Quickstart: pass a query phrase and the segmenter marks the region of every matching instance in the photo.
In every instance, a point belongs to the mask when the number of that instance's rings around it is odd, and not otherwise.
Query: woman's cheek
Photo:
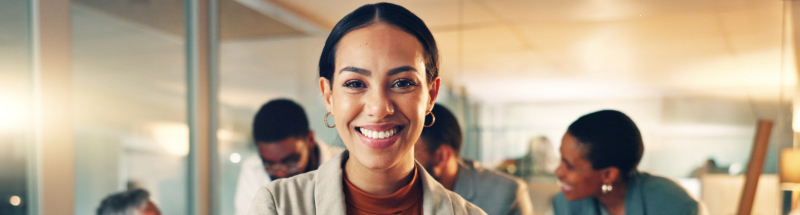
[[[340,91],[340,93],[334,95],[334,107],[336,120],[337,126],[344,130],[349,130],[349,122],[353,120],[354,116],[353,112],[358,111],[352,108],[353,102],[349,95],[346,93]]]

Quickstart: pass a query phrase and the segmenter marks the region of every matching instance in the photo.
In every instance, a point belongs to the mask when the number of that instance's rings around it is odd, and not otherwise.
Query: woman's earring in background
[[[430,111],[428,111],[428,115],[429,113],[432,117],[432,122],[428,125],[424,125],[424,127],[431,127],[435,122],[435,115]],[[426,115],[427,117],[427,114]]]
[[[330,128],[334,128],[335,126],[335,124],[331,126],[331,125],[328,124],[328,120],[327,119],[330,114],[330,112],[328,112],[324,117],[324,123],[326,126],[326,127]]]
[[[603,194],[607,194],[609,192],[613,190],[613,186],[610,184],[603,184],[601,188]]]

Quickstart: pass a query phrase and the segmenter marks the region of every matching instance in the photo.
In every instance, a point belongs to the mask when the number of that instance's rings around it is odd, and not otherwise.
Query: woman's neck
[[[344,167],[347,179],[359,189],[373,195],[390,195],[409,183],[412,179],[413,175],[414,164],[413,156],[407,156],[395,165],[386,169],[370,169],[364,166],[353,157],[351,156],[346,162]]]
[[[625,196],[627,188],[625,182],[618,182],[613,184],[613,189],[609,193],[603,194],[596,196],[597,200],[602,204],[609,214],[614,215],[623,215],[625,212]]]

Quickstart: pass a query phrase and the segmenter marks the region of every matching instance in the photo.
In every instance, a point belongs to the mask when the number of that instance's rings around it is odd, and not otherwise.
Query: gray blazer
[[[504,215],[508,214],[519,215],[531,215],[534,213],[526,183],[516,177],[484,168],[477,162],[469,160],[460,160],[459,165],[458,176],[454,187],[454,191],[468,201],[483,209],[487,214],[496,215]]]
[[[628,183],[625,199],[625,215],[694,215],[701,214],[702,208],[701,204],[687,193],[682,187],[669,179],[644,173],[636,173]],[[573,201],[567,201],[561,192],[553,198],[554,215],[602,215],[600,204],[594,197]]]
[[[349,156],[349,152],[345,151],[328,162],[324,163],[316,170],[285,179],[276,180],[264,187],[260,188],[252,204],[249,215],[274,215],[315,214],[346,215],[346,209],[343,189],[342,166]],[[446,189],[427,173],[418,162],[417,167],[422,174],[423,198],[423,213],[433,215],[486,214],[481,209],[466,201],[458,195]]]

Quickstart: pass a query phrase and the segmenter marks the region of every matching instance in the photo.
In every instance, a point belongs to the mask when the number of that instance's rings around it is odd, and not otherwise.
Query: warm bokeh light
[[[18,196],[12,196],[9,201],[11,205],[15,206],[19,206],[21,203],[21,198]]]
[[[800,185],[800,149],[786,149],[781,152],[780,176],[782,183],[792,183],[798,185]],[[800,188],[800,186],[797,186],[794,188]]]
[[[154,139],[168,152],[173,155],[180,156],[186,156],[189,151],[189,130],[188,126],[184,123],[170,122],[160,122],[152,124],[151,129],[152,134]]]
[[[232,153],[230,156],[230,161],[233,163],[239,163],[241,160],[241,155],[237,153]]]
[[[26,117],[27,112],[24,103],[9,96],[0,95],[0,120],[0,130],[8,130],[23,127],[24,121]]]

